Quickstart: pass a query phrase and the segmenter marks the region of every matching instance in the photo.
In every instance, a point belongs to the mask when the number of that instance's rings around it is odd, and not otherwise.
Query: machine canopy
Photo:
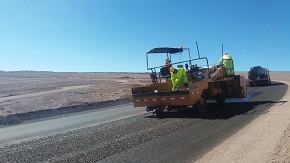
[[[170,53],[171,54],[183,52],[183,49],[181,48],[173,48],[163,47],[161,48],[155,48],[151,50],[148,52],[146,53]]]

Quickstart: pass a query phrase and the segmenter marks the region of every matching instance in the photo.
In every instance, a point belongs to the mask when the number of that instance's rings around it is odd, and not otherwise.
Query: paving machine
[[[132,88],[132,98],[134,107],[146,107],[146,111],[153,111],[154,114],[159,114],[174,110],[194,109],[201,113],[206,111],[206,106],[207,100],[214,100],[218,103],[225,103],[226,98],[244,98],[247,94],[245,82],[245,77],[238,75],[226,76],[224,65],[209,66],[207,57],[200,57],[197,43],[198,58],[191,58],[190,49],[181,47],[179,48],[171,48],[165,47],[159,48],[155,48],[146,53],[147,69],[151,71],[150,75],[153,83],[146,86],[136,87]],[[185,67],[188,81],[188,86],[181,84],[177,91],[172,91],[172,85],[169,68],[172,66],[175,67]],[[148,67],[149,59],[150,55],[166,55],[166,64],[153,67]],[[172,56],[181,56],[184,57],[186,52],[188,53],[185,59],[181,60],[181,57],[178,58],[178,61],[173,62]],[[198,66],[194,63],[199,63],[204,61],[204,66]]]

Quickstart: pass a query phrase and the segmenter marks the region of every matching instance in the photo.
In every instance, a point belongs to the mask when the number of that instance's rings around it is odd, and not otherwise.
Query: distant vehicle
[[[248,73],[249,86],[251,87],[256,86],[260,86],[271,85],[271,81],[269,73],[269,70],[260,66],[254,66],[256,67],[252,67]]]

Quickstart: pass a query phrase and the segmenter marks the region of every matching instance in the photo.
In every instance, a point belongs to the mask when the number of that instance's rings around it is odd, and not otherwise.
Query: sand
[[[35,72],[23,71],[21,72],[0,72],[0,116],[6,116],[11,114],[15,114],[38,111],[40,110],[55,109],[71,106],[79,106],[87,104],[96,104],[103,101],[107,101],[125,99],[131,99],[131,88],[135,86],[147,85],[150,81],[149,74],[141,73],[65,73],[43,72]]]

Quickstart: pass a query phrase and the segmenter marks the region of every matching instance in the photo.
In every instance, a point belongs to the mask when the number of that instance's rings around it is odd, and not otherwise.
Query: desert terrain
[[[131,94],[131,88],[135,86],[145,85],[150,82],[149,74],[137,73],[67,73],[43,72],[22,71],[18,72],[0,72],[0,116],[17,115],[30,112],[31,113],[46,110],[51,110],[64,109],[70,107],[72,108],[83,107],[83,108],[94,105],[98,105],[102,102],[107,103],[113,103],[117,101],[126,101],[130,100]]]
[[[49,72],[40,72],[26,71],[8,72],[0,71],[0,126],[20,123],[31,120],[53,116],[58,116],[64,114],[92,109],[101,109],[109,106],[122,104],[131,102],[131,88],[135,86],[148,85],[151,81],[148,73],[116,73],[111,72],[81,73]],[[277,142],[277,146],[270,162],[290,162],[290,124],[288,127],[281,136],[281,140]],[[271,78],[273,81],[290,82],[290,72],[270,72]],[[236,74],[242,75],[247,79],[247,72],[237,72]]]

